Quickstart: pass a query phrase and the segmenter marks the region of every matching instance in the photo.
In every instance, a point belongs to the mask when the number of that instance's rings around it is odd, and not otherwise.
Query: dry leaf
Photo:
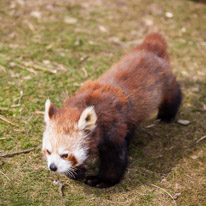
[[[185,125],[186,126],[190,124],[190,122],[191,121],[187,120],[178,119],[177,122],[178,123],[182,125]]]
[[[175,200],[179,199],[177,198],[182,194],[180,193],[176,193],[173,195],[173,199]]]
[[[204,103],[202,109],[204,111],[206,111],[206,105]]]
[[[36,18],[39,19],[41,18],[41,13],[38,11],[34,11],[30,13],[31,16]]]
[[[101,25],[98,27],[100,31],[105,32],[105,33],[108,32],[107,28],[105,28],[105,27]]]
[[[97,44],[93,41],[91,39],[88,43],[91,45],[95,45]]]
[[[9,65],[12,67],[14,67],[18,65],[14,62],[10,62]]]
[[[198,159],[198,156],[197,155],[193,155],[190,157],[194,160]]]
[[[68,24],[76,24],[77,23],[77,19],[70,17],[65,17],[64,20],[65,23]]]
[[[52,64],[51,63],[50,60],[43,60],[43,64],[48,65]]]
[[[181,30],[182,33],[185,33],[186,32],[186,28],[184,26]]]
[[[144,22],[146,26],[152,26],[154,24],[153,20],[148,18],[144,18],[143,21]]]
[[[115,44],[120,46],[123,45],[123,44],[118,37],[110,37],[109,40],[110,41]]]
[[[5,66],[4,68],[1,64],[0,67],[0,71],[6,72]]]

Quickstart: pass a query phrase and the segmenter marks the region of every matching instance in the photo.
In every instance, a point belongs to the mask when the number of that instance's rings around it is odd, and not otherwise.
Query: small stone
[[[186,28],[184,26],[181,30],[182,33],[185,33],[186,32]]]
[[[185,125],[186,126],[190,124],[190,121],[188,120],[184,120],[180,119],[176,121],[178,122],[176,123],[182,124],[180,125]]]
[[[169,12],[166,12],[165,15],[167,18],[173,18],[174,17],[173,13]]]

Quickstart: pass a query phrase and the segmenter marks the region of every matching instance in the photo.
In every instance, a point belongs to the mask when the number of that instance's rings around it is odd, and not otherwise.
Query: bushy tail
[[[164,39],[163,38],[160,34],[156,33],[152,33],[152,34],[147,35],[143,42],[139,47],[136,48],[139,50],[145,50],[155,54],[160,57],[168,61],[169,61],[169,57],[167,53],[167,46]]]

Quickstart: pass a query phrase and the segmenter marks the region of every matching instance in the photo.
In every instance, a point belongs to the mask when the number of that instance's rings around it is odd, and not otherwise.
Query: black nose
[[[53,162],[50,166],[50,170],[55,171],[57,170],[57,168],[55,164]]]

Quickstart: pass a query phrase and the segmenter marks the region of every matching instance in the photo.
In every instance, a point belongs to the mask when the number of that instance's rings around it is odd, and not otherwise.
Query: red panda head
[[[93,106],[88,107],[81,112],[74,108],[64,107],[60,109],[56,109],[52,103],[48,99],[45,104],[45,114],[44,119],[46,123],[46,127],[43,136],[43,142],[42,149],[43,153],[47,158],[48,166],[50,170],[58,172],[72,175],[75,170],[75,168],[83,164],[86,159],[87,159],[88,155],[89,146],[88,135],[95,129],[96,125],[97,117]]]

